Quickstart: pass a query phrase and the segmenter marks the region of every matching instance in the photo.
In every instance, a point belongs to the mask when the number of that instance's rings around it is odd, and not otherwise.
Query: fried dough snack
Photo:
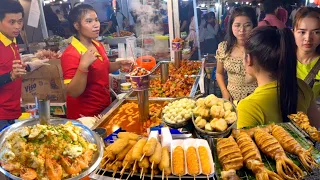
[[[235,171],[241,169],[243,166],[243,158],[240,150],[236,142],[232,136],[228,137],[230,138],[218,138],[217,143],[217,150],[218,158],[223,167],[222,178],[223,179],[228,179],[235,178],[233,179],[238,179],[240,178],[236,175]]]
[[[203,146],[199,146],[198,149],[200,161],[201,162],[202,174],[209,175],[211,172],[211,167],[209,159],[208,152],[206,148],[206,147]]]
[[[267,180],[271,179],[276,180],[282,180],[282,178],[277,174],[271,171],[266,168],[265,167],[263,162],[259,151],[256,145],[248,134],[244,132],[240,132],[239,130],[234,130],[233,133],[234,137],[235,137],[239,147],[243,156],[245,165],[248,169],[252,170],[255,175],[257,180]]]
[[[173,173],[179,176],[181,176],[185,174],[185,163],[184,159],[185,159],[184,155],[184,151],[182,147],[181,146],[177,146],[173,151],[172,159],[173,165],[172,163],[173,167]]]
[[[196,148],[190,146],[187,150],[186,154],[187,164],[188,171],[190,175],[195,176],[199,174],[200,172],[199,160],[198,160]]]
[[[312,156],[310,152],[312,149],[312,145],[309,150],[305,150],[286,130],[282,127],[277,125],[271,125],[272,127],[272,134],[279,142],[285,151],[298,156],[304,166],[310,171],[314,168],[319,167],[319,166],[316,162]]]
[[[316,128],[311,126],[307,115],[306,114],[302,112],[298,112],[297,114],[292,114],[288,116],[288,118],[295,122],[298,126],[307,132],[311,138],[319,142],[320,142],[320,133]]]
[[[301,169],[291,160],[286,156],[285,152],[278,141],[276,140],[277,139],[265,131],[260,129],[257,129],[254,134],[255,141],[257,145],[262,152],[276,161],[276,166],[277,172],[282,178],[290,180],[299,179],[303,177],[303,173]]]

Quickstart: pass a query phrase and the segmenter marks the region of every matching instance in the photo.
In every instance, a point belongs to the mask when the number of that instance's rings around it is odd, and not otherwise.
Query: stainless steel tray
[[[168,64],[173,62],[170,61],[159,61],[154,68],[150,70],[151,74],[152,75],[159,76],[159,74],[156,74],[156,72],[159,68],[160,69],[161,64]],[[203,69],[204,69],[203,64],[200,68],[200,70],[198,74],[188,75],[185,76],[197,77],[195,76],[200,76]],[[192,61],[191,59],[190,61]],[[169,75],[170,77],[170,74]]]
[[[82,124],[78,121],[74,121],[72,120],[73,125],[80,127],[82,129],[81,134],[88,142],[93,143],[97,145],[97,152],[93,155],[93,159],[91,164],[90,164],[89,168],[80,174],[78,176],[67,179],[68,180],[78,180],[88,175],[92,172],[98,167],[100,162],[102,159],[103,155],[104,143],[100,136],[99,136],[94,132],[89,129],[89,128]],[[3,145],[6,140],[6,137],[12,133],[13,132],[22,127],[31,126],[38,124],[39,124],[39,120],[37,119],[30,119],[32,120],[27,120],[16,123],[10,126],[1,132],[0,137],[0,144]],[[49,121],[51,122],[49,123],[53,125],[64,124],[70,120],[64,119],[53,119]],[[5,170],[1,167],[0,166],[0,171],[4,174],[10,178],[14,180],[22,180],[22,179],[18,177],[13,175]]]
[[[168,176],[168,179],[204,179],[214,179],[215,174],[214,173],[208,176],[208,177],[204,175],[199,175],[194,177],[192,176],[187,175],[183,176],[181,176],[181,178],[177,177],[179,176],[174,176],[172,175]],[[106,179],[110,178],[111,179],[113,175],[112,176],[113,172],[108,170],[103,174],[104,175],[100,174],[92,173],[89,177],[91,178],[89,179],[97,180]],[[140,179],[140,173],[135,173],[132,177],[128,178],[131,179]],[[153,179],[158,180],[162,179],[162,176],[160,175],[154,175]],[[121,179],[126,179],[128,176],[129,172],[125,172]],[[120,178],[121,176],[119,171],[115,174],[114,178]],[[151,179],[151,175],[149,174],[144,175],[145,179]],[[166,177],[165,178],[166,180]]]
[[[136,98],[134,99],[126,98],[128,99],[122,99],[117,102],[106,114],[104,114],[100,121],[99,121],[91,128],[94,129],[98,127],[104,127],[109,121],[113,116],[115,116],[119,109],[122,105],[130,102],[134,102],[138,103]],[[163,103],[169,100],[172,100],[176,98],[149,98],[149,103]]]

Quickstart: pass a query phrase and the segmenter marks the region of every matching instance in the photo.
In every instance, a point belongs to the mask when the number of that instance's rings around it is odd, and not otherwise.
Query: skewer
[[[152,171],[153,170],[154,162],[153,160],[151,167]]]
[[[181,175],[179,175],[179,180],[181,180]]]
[[[138,161],[142,161],[145,156],[145,153],[144,153],[140,160]]]
[[[153,173],[154,173],[152,168],[151,171],[151,180],[153,180]]]
[[[140,174],[140,180],[142,177],[144,168],[142,168],[142,170]]]
[[[142,179],[143,180],[144,180],[145,174],[147,173],[144,173]]]
[[[102,168],[98,168],[96,171],[98,171],[94,173],[96,174],[99,174],[101,170],[102,169],[103,169],[104,166],[108,163],[110,159],[108,159],[102,166]]]
[[[133,172],[130,172],[127,177],[126,180],[128,180],[131,174],[133,174]]]
[[[123,174],[121,174],[120,179],[121,180],[122,180]]]
[[[128,161],[122,169],[120,173],[122,176],[124,173],[125,169],[129,162]]]
[[[162,180],[164,180],[164,168],[162,171]]]
[[[114,171],[113,174],[112,178],[113,176],[113,180],[115,176],[117,171]]]
[[[168,176],[166,176],[166,180],[168,180]]]
[[[136,167],[137,160],[135,160],[135,161],[132,172],[131,177],[132,177],[135,171]]]
[[[196,180],[195,174],[194,176],[194,180]]]
[[[111,165],[113,165],[118,159],[117,157],[112,163]]]
[[[209,180],[209,176],[207,175],[206,174],[207,180]]]

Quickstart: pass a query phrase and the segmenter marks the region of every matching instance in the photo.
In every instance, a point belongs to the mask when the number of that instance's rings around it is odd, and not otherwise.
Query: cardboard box
[[[61,65],[61,63],[59,59],[55,60],[50,60],[48,66],[44,66],[33,72],[29,73],[23,77],[22,82],[22,103],[35,103],[35,95],[39,98],[43,98],[48,97],[52,103],[62,103],[66,102],[66,96],[65,89],[63,81],[63,75]]]

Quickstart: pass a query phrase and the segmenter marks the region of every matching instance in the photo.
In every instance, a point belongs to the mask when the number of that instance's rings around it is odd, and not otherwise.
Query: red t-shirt
[[[72,119],[76,119],[80,117],[80,114],[86,116],[92,116],[96,115],[100,113],[110,104],[109,79],[109,69],[110,63],[107,56],[103,45],[96,41],[92,41],[101,56],[89,67],[89,71],[87,79],[87,85],[85,90],[79,97],[75,98],[67,95],[67,118]],[[61,63],[63,71],[63,75],[65,84],[67,84],[71,82],[77,71],[80,62],[81,54],[87,51],[83,44],[74,37],[71,44],[66,48],[61,58]]]
[[[19,78],[14,81],[6,84],[0,87],[0,120],[12,120],[17,119],[20,117],[21,113],[20,100],[21,96],[22,80],[23,79]],[[13,41],[12,41],[5,36],[0,32],[0,75],[6,74],[12,70],[13,60],[19,60],[20,58],[19,50],[17,44]]]

